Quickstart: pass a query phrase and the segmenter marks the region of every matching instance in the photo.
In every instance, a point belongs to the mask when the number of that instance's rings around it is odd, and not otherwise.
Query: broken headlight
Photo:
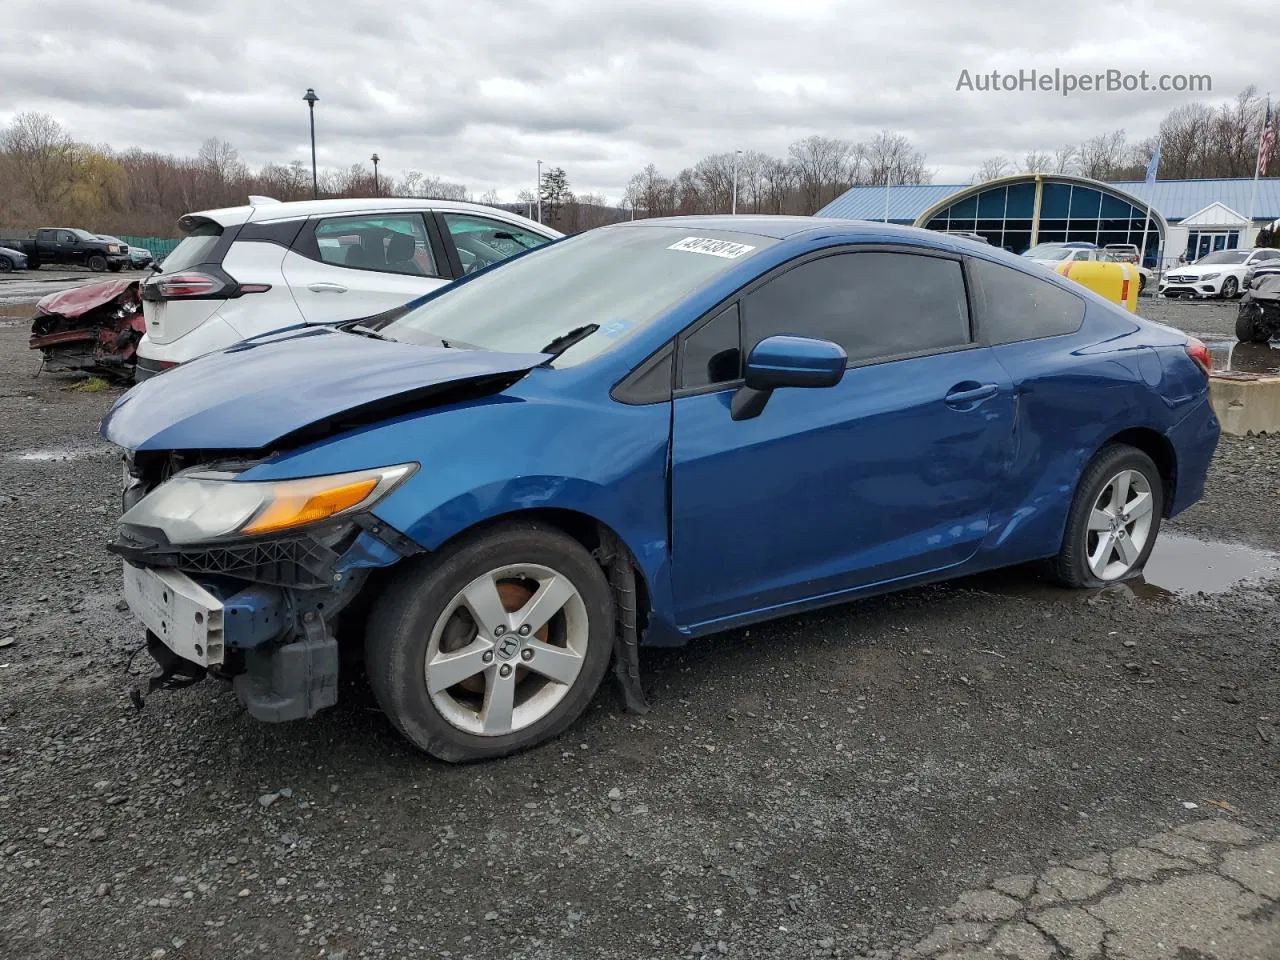
[[[339,474],[280,481],[240,482],[232,472],[196,470],[175,475],[134,505],[120,519],[120,525],[161,531],[170,544],[192,544],[234,536],[250,536],[275,533],[370,508],[418,469],[416,462]]]

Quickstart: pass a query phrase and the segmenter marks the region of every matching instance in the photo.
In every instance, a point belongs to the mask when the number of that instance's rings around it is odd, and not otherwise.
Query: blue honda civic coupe
[[[1034,560],[1066,587],[1096,587],[1140,574],[1162,522],[1198,500],[1220,431],[1208,400],[1208,354],[1203,343],[1125,312],[1077,285],[993,247],[924,230],[812,218],[704,217],[648,220],[611,226],[548,245],[395,311],[340,328],[297,328],[245,342],[134,386],[103,419],[102,434],[125,450],[124,511],[110,549],[124,559],[124,592],[158,663],[152,686],[173,686],[211,675],[230,680],[248,713],[267,722],[306,717],[336,702],[339,676],[361,651],[371,688],[395,727],[423,751],[452,762],[505,755],[556,736],[578,718],[612,665],[630,708],[646,710],[637,652],[853,598]]]

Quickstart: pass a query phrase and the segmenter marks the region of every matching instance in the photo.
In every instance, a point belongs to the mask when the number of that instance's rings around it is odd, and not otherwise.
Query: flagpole
[[[1145,256],[1147,239],[1151,216],[1152,201],[1151,196],[1154,191],[1156,177],[1158,169],[1161,141],[1158,139],[1144,177],[1145,185],[1148,189],[1148,195],[1140,255],[1138,264],[1139,268],[1145,269]],[[1157,271],[1160,271],[1161,264],[1157,262]]]
[[[1252,230],[1257,196],[1260,166],[1263,158],[1261,146],[1262,139],[1266,136],[1267,128],[1271,120],[1271,112],[1270,95],[1268,91],[1266,111],[1264,115],[1263,128],[1260,134],[1260,142],[1259,149],[1255,158],[1255,171],[1252,185],[1246,230]],[[1253,247],[1253,239],[1249,238],[1244,246]]]
[[[1144,229],[1142,237],[1141,249],[1138,266],[1145,269],[1145,258],[1146,246],[1151,215],[1151,202],[1149,193],[1147,205],[1146,216],[1144,223]],[[1156,268],[1159,269],[1159,263]]]

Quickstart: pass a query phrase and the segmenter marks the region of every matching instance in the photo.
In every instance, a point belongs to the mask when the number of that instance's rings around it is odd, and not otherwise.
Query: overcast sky
[[[566,168],[572,188],[619,197],[630,175],[652,160],[669,175],[707,153],[742,148],[783,154],[789,141],[813,133],[863,140],[885,128],[905,134],[924,152],[938,182],[964,182],[993,153],[1015,158],[1123,126],[1133,141],[1152,135],[1166,110],[1191,98],[1221,102],[1253,82],[1265,91],[1276,60],[1271,36],[1280,20],[1275,0],[1010,2],[995,0],[413,0],[400,3],[340,0],[123,0],[69,4],[53,0],[5,0],[0,35],[0,123],[22,109],[52,113],[77,139],[190,154],[211,135],[230,141],[250,165],[309,158],[305,88],[315,87],[319,164],[342,168],[378,152],[391,177],[414,169],[464,183],[477,195],[496,187],[507,199],[534,180],[537,159]],[[957,93],[960,72],[1033,70],[1087,73],[1108,70],[1211,74],[1213,93]]]

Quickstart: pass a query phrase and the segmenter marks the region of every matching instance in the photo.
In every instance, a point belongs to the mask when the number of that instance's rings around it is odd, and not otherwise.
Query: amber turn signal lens
[[[264,511],[240,531],[245,534],[258,534],[272,532],[316,522],[335,515],[359,504],[374,490],[378,482],[377,478],[368,478],[326,489],[310,490],[282,491]]]

